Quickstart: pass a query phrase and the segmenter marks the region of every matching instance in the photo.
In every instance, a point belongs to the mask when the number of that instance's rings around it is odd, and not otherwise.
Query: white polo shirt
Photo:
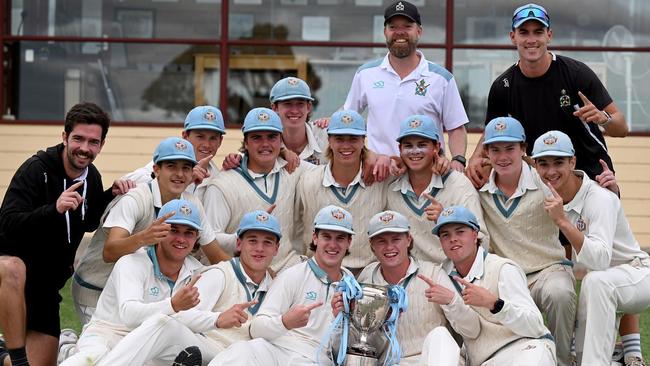
[[[403,80],[392,67],[387,54],[384,58],[366,63],[357,70],[343,108],[361,112],[368,108],[367,126],[369,150],[382,154],[399,156],[397,140],[400,122],[409,116],[419,114],[430,116],[437,124],[439,131],[456,129],[469,121],[461,100],[455,80],[452,74],[442,67],[426,60],[422,52],[416,51],[420,57],[420,64]],[[441,133],[441,146],[445,147],[444,138]]]
[[[583,172],[578,170],[573,173],[582,177],[582,185],[572,200],[563,206],[567,217],[584,235],[583,247],[575,257],[577,262],[582,264],[591,270],[602,270],[615,266],[631,262],[636,258],[643,259],[649,257],[647,253],[641,250],[638,242],[635,238],[623,210],[622,204],[616,195],[610,191],[601,187]]]
[[[306,128],[307,144],[299,155],[300,159],[316,165],[325,165],[329,161],[326,155],[326,151],[329,144],[327,130],[314,125],[310,122],[306,122]]]

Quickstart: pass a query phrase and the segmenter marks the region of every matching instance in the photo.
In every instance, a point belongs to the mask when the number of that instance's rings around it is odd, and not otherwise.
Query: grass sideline
[[[61,329],[68,328],[73,329],[79,334],[81,329],[81,325],[75,312],[70,289],[71,279],[61,291],[61,295],[63,299],[60,310],[61,324]],[[642,313],[640,321],[641,335],[641,339],[643,356],[646,361],[650,360],[650,309]]]

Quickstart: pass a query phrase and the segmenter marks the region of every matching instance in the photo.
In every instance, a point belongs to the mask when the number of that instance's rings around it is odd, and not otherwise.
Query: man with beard
[[[370,151],[392,156],[399,155],[396,139],[399,131],[399,122],[411,115],[420,114],[431,116],[437,122],[439,131],[447,130],[449,135],[449,149],[452,157],[451,168],[460,171],[464,171],[466,146],[466,131],[464,126],[468,121],[453,75],[442,67],[426,60],[422,52],[416,49],[422,33],[420,14],[416,6],[406,1],[400,0],[388,6],[385,11],[384,33],[389,52],[383,59],[374,60],[363,65],[357,70],[343,108],[347,110],[351,109],[361,112],[367,108],[368,139]],[[445,147],[444,138],[441,142],[441,150]]]
[[[0,316],[7,341],[8,351],[14,365],[28,364],[25,355],[25,334],[30,363],[34,365],[55,365],[60,330],[59,305],[61,299],[59,292],[72,274],[72,266],[76,250],[85,232],[96,230],[100,216],[114,195],[126,193],[134,184],[127,181],[116,181],[110,189],[104,191],[100,173],[92,163],[103,147],[110,123],[108,115],[94,103],[81,103],[72,107],[66,116],[61,143],[38,152],[22,164],[13,177],[0,208],[0,269],[3,299]],[[17,290],[8,298],[5,287],[13,282],[22,282],[26,268],[26,281],[23,300],[22,286],[13,287]],[[0,363],[5,360],[6,354],[3,349],[0,353]],[[10,273],[5,267],[12,268],[18,275]]]

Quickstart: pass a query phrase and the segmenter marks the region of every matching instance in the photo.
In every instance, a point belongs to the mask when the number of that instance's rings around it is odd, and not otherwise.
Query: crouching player
[[[198,208],[189,201],[176,199],[166,203],[160,210],[158,218],[173,214],[164,221],[170,228],[169,233],[156,244],[122,257],[116,264],[99,299],[97,308],[89,323],[85,327],[77,344],[78,352],[61,364],[65,366],[84,365],[95,365],[125,336],[150,316],[160,313],[170,315],[196,306],[199,302],[198,291],[194,285],[199,276],[192,277],[194,272],[200,268],[201,264],[189,254],[197,241],[201,228],[201,220]]]
[[[476,338],[463,337],[467,355],[466,366],[506,365],[534,365],[545,366],[556,365],[555,346],[549,331],[544,325],[542,316],[530,295],[524,273],[513,261],[488,253],[481,247],[478,238],[479,225],[473,213],[461,206],[451,206],[442,211],[432,233],[439,236],[443,250],[448,259],[443,263],[443,268],[451,278],[458,292],[464,300],[479,316],[480,329]],[[454,313],[445,313],[452,324],[460,314]]]
[[[264,211],[253,211],[244,215],[239,225],[235,259],[205,268],[196,284],[199,294],[199,305],[189,310],[173,315],[160,313],[149,318],[143,324],[128,335],[103,359],[100,365],[142,365],[151,360],[162,361],[168,366],[174,360],[174,365],[193,366],[201,365],[203,360],[205,364],[231,344],[240,340],[250,340],[249,329],[251,316],[256,314],[264,299],[272,279],[267,269],[277,252],[281,235],[279,222],[275,217]]]

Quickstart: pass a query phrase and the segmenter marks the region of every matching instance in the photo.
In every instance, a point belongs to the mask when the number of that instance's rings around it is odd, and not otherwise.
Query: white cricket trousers
[[[586,366],[593,366],[610,365],[611,356],[614,348],[617,329],[617,317],[624,313],[633,314],[642,312],[650,306],[650,258],[642,260],[636,259],[630,263],[608,268],[607,270],[589,272],[582,281],[578,307],[576,337],[576,351],[579,365]]]
[[[82,366],[95,365],[127,334],[124,332],[119,332],[109,327],[99,324],[91,323],[84,328],[81,336],[77,342],[78,351],[72,356],[61,363],[60,366]]]
[[[422,352],[418,366],[456,366],[459,364],[460,354],[460,348],[449,332],[445,327],[436,327],[430,332],[428,334],[423,343]]]
[[[571,267],[559,264],[548,267],[538,274],[535,281],[530,288],[531,296],[539,309],[546,314],[549,329],[555,341],[558,366],[571,366],[571,345],[575,328],[577,296],[575,290],[575,279]]]
[[[162,314],[157,314],[148,318],[142,324],[127,335],[104,357],[99,361],[98,366],[109,365],[143,365],[152,361],[169,366],[182,350],[191,346],[197,346],[201,351],[203,359],[203,365],[207,365],[210,360],[223,350],[223,346],[212,340],[200,334],[195,333],[175,318]]]
[[[262,338],[257,338],[249,341],[239,341],[234,343],[224,351],[218,354],[209,364],[209,366],[235,366],[239,365],[244,366],[313,366],[332,365],[332,363],[324,354],[317,362],[316,357],[308,358],[294,351],[281,347],[277,346]]]
[[[553,366],[557,365],[555,354],[555,346],[554,342],[548,339],[540,339],[522,338],[510,344],[496,353],[493,357],[481,364],[481,366]],[[469,364],[471,366],[475,364]]]

